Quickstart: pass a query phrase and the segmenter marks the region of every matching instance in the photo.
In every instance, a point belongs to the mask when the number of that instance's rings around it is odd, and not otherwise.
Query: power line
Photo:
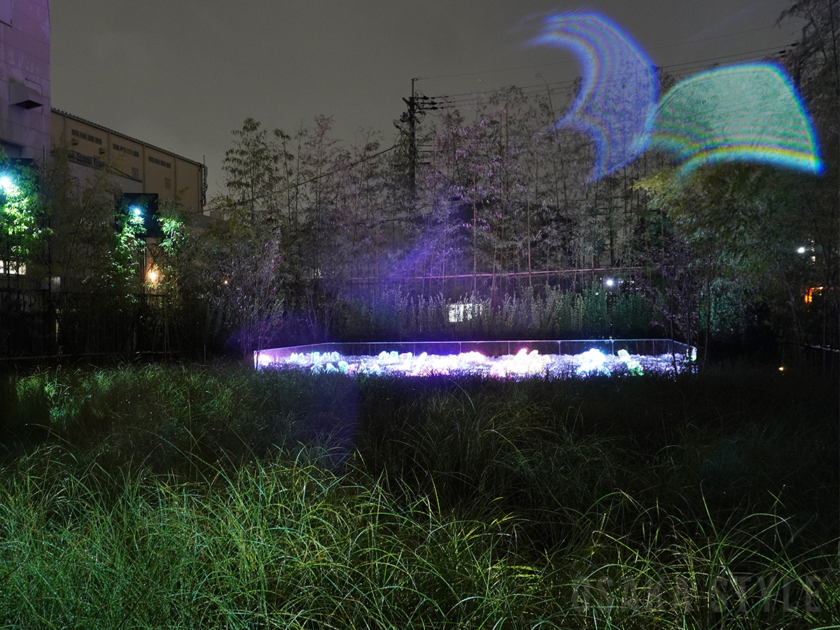
[[[452,78],[458,78],[468,76],[482,75],[521,70],[535,69],[553,66],[569,65],[575,63],[572,59],[567,61],[555,62],[533,65],[504,68],[499,69],[470,72],[447,75],[441,75],[425,77],[419,77],[419,79],[430,80]],[[771,26],[745,30],[733,33],[705,38],[667,44],[646,49],[651,51],[658,50],[719,39],[772,29],[775,27]],[[792,35],[795,31],[788,34]]]
[[[662,66],[659,68],[666,70],[689,65],[699,66],[709,62],[744,56],[750,56],[768,52],[777,51],[778,47],[761,49],[729,55],[721,56]],[[467,97],[462,99],[455,99],[464,102],[471,102],[475,95],[494,94],[500,91],[497,89],[470,93],[461,93],[452,95],[448,95],[437,98]],[[549,86],[571,86],[576,80],[566,80],[562,81],[548,83]],[[520,89],[525,90],[532,89],[541,91],[545,88],[545,84],[534,84],[536,85],[524,86]]]
[[[680,73],[690,73],[694,68],[703,67],[706,63],[728,59],[740,61],[750,57],[756,55],[778,51],[779,47],[773,47],[702,59],[659,67],[663,70],[676,70]],[[499,89],[466,93],[460,93],[435,97],[439,109],[446,109],[473,102],[479,96],[499,93]],[[574,84],[575,80],[561,81],[525,86],[518,89],[526,96],[542,93],[547,86],[556,88],[569,87]],[[742,56],[744,59],[735,59]]]
[[[309,179],[289,186],[280,191],[263,193],[243,202],[249,203],[274,194],[282,194],[290,190],[304,186],[339,172],[353,167],[385,154],[398,148],[400,144],[395,144],[390,147],[365,157],[352,163],[343,165],[332,170]],[[471,103],[480,95],[497,94],[500,89],[477,92],[456,94],[451,96],[467,98],[454,99],[450,96],[434,97],[416,97],[413,93],[410,102],[420,98],[433,101],[434,106],[425,108],[431,110],[441,110],[455,108],[459,105]],[[668,65],[660,68],[665,70],[678,68],[684,66],[700,66],[709,62],[776,51],[778,47],[762,49]],[[574,80],[561,81],[527,86],[519,88],[525,98],[540,94],[547,87],[568,87],[574,84]],[[682,73],[687,74],[693,71],[691,67],[681,68]],[[721,38],[726,36],[718,36],[694,41],[704,41]],[[765,29],[755,29],[733,34],[733,35],[752,32]],[[464,75],[448,75],[453,77],[479,73],[468,73]],[[525,69],[543,66],[531,66],[518,69]],[[428,79],[447,77],[422,77]],[[559,64],[543,64],[547,65],[561,65]],[[657,47],[664,48],[672,45]]]
[[[681,75],[691,75],[699,68],[707,68],[709,63],[724,60],[730,60],[745,61],[757,55],[778,52],[784,54],[785,50],[779,51],[777,47],[760,49],[727,55],[723,55],[702,59],[678,63],[656,68],[656,70],[665,70],[677,78]],[[422,97],[429,100],[433,106],[429,109],[442,110],[451,110],[463,105],[475,103],[481,96],[490,95],[498,95],[504,92],[505,88],[477,92],[469,94],[465,93],[452,96],[432,97]],[[560,87],[573,85],[577,79],[571,81],[545,82],[541,85],[532,85],[518,88],[518,94],[527,99],[542,94],[544,89],[548,90],[550,98],[552,86],[556,89]],[[415,147],[414,130],[412,126],[412,147]],[[736,108],[732,113],[743,114],[740,108]],[[416,148],[411,155],[416,156]],[[426,153],[433,153],[433,150],[427,150]],[[510,87],[517,90],[516,85]],[[411,100],[413,102],[414,94]]]

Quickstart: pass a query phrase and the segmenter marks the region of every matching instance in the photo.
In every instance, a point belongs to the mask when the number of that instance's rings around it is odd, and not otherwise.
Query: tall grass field
[[[746,366],[718,366],[690,376],[484,382],[474,378],[405,379],[263,371],[232,365],[194,366],[157,365],[94,369],[58,368],[0,377],[0,628],[296,628],[494,628],[688,629],[833,628],[840,626],[840,472],[837,380]]]

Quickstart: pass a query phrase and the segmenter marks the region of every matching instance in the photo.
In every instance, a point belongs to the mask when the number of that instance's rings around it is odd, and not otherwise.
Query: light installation
[[[645,150],[652,125],[657,97],[657,84],[653,65],[639,46],[618,26],[603,16],[593,13],[578,12],[551,15],[543,19],[541,33],[531,41],[536,44],[552,45],[569,49],[574,53],[582,67],[582,84],[575,100],[566,115],[555,123],[556,128],[568,126],[589,135],[595,144],[596,160],[589,180],[596,180],[617,171]]]
[[[622,349],[616,355],[606,354],[595,348],[576,355],[547,355],[524,347],[514,355],[488,357],[476,351],[445,355],[402,353],[391,351],[369,356],[345,356],[337,352],[308,352],[294,353],[284,358],[278,358],[270,354],[255,353],[255,366],[259,369],[295,369],[314,374],[327,373],[340,373],[349,375],[444,376],[466,375],[518,380],[523,378],[542,377],[563,378],[599,375],[614,376],[636,376],[644,374],[668,374],[685,369],[687,362],[695,359],[696,355],[692,352],[690,357],[668,354],[655,356],[633,355]]]
[[[727,161],[746,161],[762,163],[819,174],[823,169],[810,121],[794,88],[782,69],[771,63],[756,63],[716,69],[693,76],[677,84],[667,93],[658,106],[650,146],[672,153],[681,164],[678,172],[682,176],[688,175],[699,166]]]

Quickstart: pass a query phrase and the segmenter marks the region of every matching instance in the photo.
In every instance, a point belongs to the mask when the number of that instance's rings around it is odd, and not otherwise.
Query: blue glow
[[[11,176],[5,174],[0,177],[0,189],[4,194],[13,196],[18,194],[19,190],[15,184]]]
[[[755,63],[716,69],[693,76],[677,84],[667,93],[658,106],[650,146],[670,152],[682,164],[678,173],[684,177],[700,166],[731,161],[764,163],[819,174],[823,170],[811,122],[790,80],[780,67],[769,63]]]
[[[595,373],[610,374],[609,370],[605,364],[607,357],[600,351],[596,349],[592,349],[578,355],[579,364],[576,370],[577,375],[587,375]]]
[[[583,83],[574,103],[564,117],[555,123],[555,127],[568,126],[588,134],[595,143],[596,161],[589,181],[597,180],[618,170],[630,162],[646,149],[653,122],[657,97],[657,86],[653,64],[631,37],[608,19],[595,13],[558,13],[544,18],[540,35],[534,39],[534,43],[568,48],[576,55],[582,67]]]
[[[142,211],[139,207],[135,206],[131,208],[131,209],[135,217],[139,217],[142,213]]]

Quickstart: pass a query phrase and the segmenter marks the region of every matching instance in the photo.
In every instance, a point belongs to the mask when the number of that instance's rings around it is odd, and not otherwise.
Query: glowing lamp
[[[18,194],[19,190],[17,186],[14,182],[11,176],[7,174],[3,174],[0,178],[0,191],[7,195],[14,195]]]
[[[806,250],[806,248],[804,247],[800,247],[797,249],[797,253],[802,254],[804,254]]]
[[[586,375],[594,373],[598,373],[609,374],[609,369],[604,365],[607,358],[603,353],[596,349],[591,349],[578,355],[579,365],[576,371],[578,375]]]
[[[613,287],[615,284],[615,280],[611,278],[607,278],[605,281],[606,286],[609,287]]]
[[[137,206],[134,206],[130,208],[130,209],[135,217],[137,217],[141,216],[142,212],[141,208]]]
[[[255,363],[258,368],[271,366],[275,362],[272,356],[270,355],[260,353],[256,353],[255,359]]]

